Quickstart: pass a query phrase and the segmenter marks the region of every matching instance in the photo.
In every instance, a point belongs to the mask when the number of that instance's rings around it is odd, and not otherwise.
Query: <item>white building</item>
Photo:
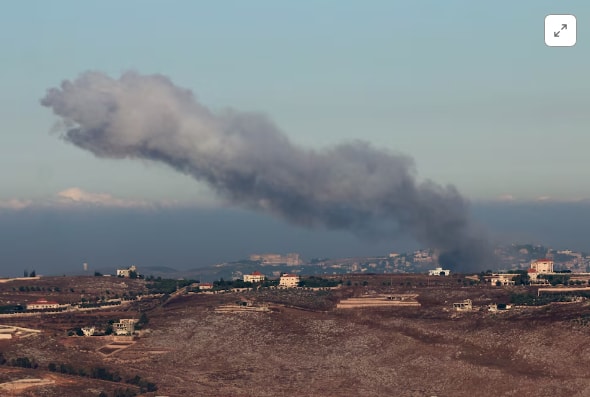
[[[290,288],[297,287],[301,278],[297,275],[293,274],[283,274],[280,278],[279,286],[282,287],[286,288]]]
[[[554,263],[552,260],[548,259],[539,259],[532,262],[530,268],[531,269],[533,273],[537,273],[541,274],[548,273],[553,273],[554,271]]]
[[[430,270],[429,271],[429,276],[449,276],[450,274],[450,270],[446,269],[442,269],[442,267],[437,267],[437,268]]]
[[[120,319],[118,323],[113,323],[112,327],[115,334],[116,335],[131,335],[135,332],[135,328],[134,328],[136,321],[135,319]]]
[[[92,336],[95,334],[96,330],[96,328],[94,327],[85,327],[81,328],[82,333],[83,331],[84,336]]]
[[[117,269],[117,275],[118,277],[122,277],[129,278],[132,271],[133,272],[137,275],[137,269],[135,265],[133,265],[126,269]]]
[[[507,273],[509,274],[493,274],[490,278],[490,282],[492,286],[497,286],[499,285],[504,286],[511,285],[515,285],[515,281],[513,279],[518,275],[516,274],[511,274]]]
[[[453,306],[456,311],[471,311],[473,308],[472,301],[469,299],[467,299],[462,302],[457,303],[453,303]]]
[[[34,310],[53,309],[57,309],[66,305],[61,305],[57,302],[53,301],[49,301],[46,299],[40,299],[35,302],[26,305],[26,309],[29,310]]]
[[[198,286],[200,290],[209,290],[213,289],[213,284],[211,283],[199,283]]]
[[[265,276],[261,273],[257,271],[256,271],[251,274],[244,275],[243,280],[245,282],[250,282],[254,283],[258,282],[262,282],[265,280]]]

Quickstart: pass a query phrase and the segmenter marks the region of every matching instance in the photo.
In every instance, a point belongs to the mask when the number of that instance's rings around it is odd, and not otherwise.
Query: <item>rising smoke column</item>
[[[86,72],[74,81],[64,81],[60,88],[50,88],[40,103],[52,109],[62,120],[63,139],[100,157],[109,158],[137,158],[162,162],[207,184],[221,196],[235,205],[270,213],[291,223],[303,226],[349,230],[361,236],[391,238],[401,233],[413,236],[416,240],[438,250],[441,264],[457,270],[478,269],[489,264],[490,251],[482,234],[470,219],[468,203],[453,186],[441,186],[429,181],[418,184],[412,158],[376,149],[367,143],[358,141],[319,150],[308,149],[293,144],[270,120],[259,114],[228,111],[214,113],[198,102],[190,91],[176,86],[166,77],[159,75],[143,75],[128,71],[117,80],[99,72]]]

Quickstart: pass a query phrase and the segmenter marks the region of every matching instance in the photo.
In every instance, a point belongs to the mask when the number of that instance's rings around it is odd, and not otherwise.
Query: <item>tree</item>
[[[96,277],[101,277],[102,275],[100,272],[96,271],[94,273],[95,278]]]
[[[25,278],[30,276],[29,275],[29,274],[27,270],[24,270],[23,275]]]
[[[138,275],[136,271],[130,271],[129,274],[129,278],[131,279],[135,279],[139,276]]]
[[[30,277],[36,277],[36,271],[34,270],[32,270],[30,274]]]

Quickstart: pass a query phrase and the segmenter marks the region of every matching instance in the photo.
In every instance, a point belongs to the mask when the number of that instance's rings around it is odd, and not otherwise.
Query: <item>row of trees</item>
[[[113,372],[106,368],[102,367],[93,367],[89,369],[86,369],[82,367],[76,368],[70,364],[59,364],[52,363],[48,364],[48,371],[77,376],[88,377],[113,382],[121,382],[123,379],[118,372]],[[149,392],[153,392],[158,389],[155,383],[146,381],[138,375],[135,376],[124,380],[125,383],[139,387],[141,393]]]
[[[113,382],[120,382],[124,380],[117,372],[113,372],[106,368],[102,367],[93,367],[89,369],[81,367],[77,368],[70,364],[65,363],[57,364],[52,362],[48,364],[47,369],[50,371],[69,375],[86,377]],[[37,369],[39,366],[35,359],[27,357],[19,357],[8,360],[1,351],[0,354],[0,365],[7,365],[24,368]],[[134,375],[136,376],[125,379],[124,382],[138,387],[141,393],[152,392],[157,391],[157,385],[142,378],[138,375]],[[138,394],[133,390],[128,388],[126,389],[117,389],[112,397],[132,397]],[[109,397],[106,393],[102,392],[98,397]]]
[[[27,357],[19,357],[8,360],[5,358],[2,352],[0,352],[0,365],[7,365],[24,368],[30,368],[35,369],[39,367],[36,361]]]
[[[577,297],[590,298],[590,293],[581,291],[576,292],[578,293],[557,293],[545,294],[538,296],[537,295],[528,293],[520,294],[515,293],[511,295],[510,302],[516,305],[527,306],[540,306],[548,304],[554,302],[570,302]]]
[[[337,280],[328,279],[320,277],[311,276],[303,279],[302,278],[298,284],[299,287],[316,288],[322,288],[335,287],[342,283],[342,280],[337,281]]]

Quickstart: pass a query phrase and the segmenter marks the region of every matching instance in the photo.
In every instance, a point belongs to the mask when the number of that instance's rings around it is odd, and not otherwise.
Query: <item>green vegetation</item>
[[[539,306],[548,304],[554,302],[572,302],[576,297],[590,298],[590,292],[580,291],[573,291],[575,292],[559,293],[549,293],[538,296],[528,293],[521,294],[515,293],[511,295],[510,302],[516,305],[529,306]]]
[[[155,293],[170,294],[174,292],[178,289],[185,287],[196,282],[195,280],[189,280],[183,279],[179,280],[169,279],[163,279],[159,276],[158,278],[149,280],[152,281],[148,284],[146,286],[151,293]]]
[[[140,316],[139,320],[135,325],[135,329],[138,330],[139,330],[143,328],[148,324],[149,320],[145,312],[142,312]]]
[[[515,278],[514,276],[513,280],[515,283],[515,285],[526,285],[530,284],[530,278],[527,271],[525,270],[511,270],[507,272],[510,274],[515,274]]]
[[[299,283],[299,287],[317,288],[335,287],[342,283],[342,280],[338,281],[314,276],[310,276],[310,277],[302,279]]]
[[[564,285],[568,285],[570,280],[570,276],[565,273],[561,273],[563,274],[543,274],[539,275],[539,278],[545,279],[553,286],[560,285],[560,284]]]
[[[35,369],[38,368],[38,365],[34,359],[30,359],[27,357],[20,357],[10,360],[10,365],[12,366],[24,368],[31,368]]]
[[[54,363],[49,363],[47,367],[50,372],[57,372],[70,375],[93,378],[111,382],[120,382],[124,379],[116,372],[112,372],[103,367],[93,367],[89,369],[83,368],[77,368],[70,364],[63,363],[58,365]],[[125,383],[137,386],[140,390],[140,393],[153,392],[158,390],[157,386],[154,382],[149,382],[137,375],[133,377],[125,379]],[[114,395],[115,396],[133,396],[138,395],[133,390],[127,389],[118,389]],[[25,358],[20,362],[24,365],[18,365],[21,366],[31,364],[31,360]],[[34,367],[24,367],[27,368],[37,368],[35,362]]]
[[[155,383],[149,382],[143,379],[138,375],[135,376],[135,377],[128,379],[124,382],[135,385],[139,387],[141,393],[157,391],[157,387]]]
[[[219,279],[221,280],[215,281],[213,283],[213,290],[229,290],[233,288],[252,288],[254,283],[250,282],[244,282],[244,281],[240,279],[227,281],[222,278]]]
[[[7,305],[3,306],[0,306],[0,314],[8,314],[24,312],[25,308],[25,306],[21,305]]]

